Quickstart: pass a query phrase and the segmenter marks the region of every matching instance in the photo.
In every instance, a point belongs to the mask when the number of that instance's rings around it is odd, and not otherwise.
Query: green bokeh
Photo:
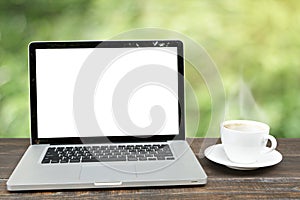
[[[27,67],[27,46],[30,41],[53,40],[99,40],[108,39],[122,32],[136,28],[153,27],[170,29],[182,33],[195,40],[205,48],[218,67],[223,79],[227,100],[226,119],[235,119],[240,118],[261,120],[271,124],[271,133],[277,137],[300,137],[300,131],[300,83],[300,0],[242,0],[238,1],[232,0],[191,0],[187,1],[171,0],[162,1],[158,0],[143,1],[87,0],[77,1],[71,0],[57,1],[35,0],[28,1],[18,0],[10,1],[0,1],[0,137],[29,137],[29,113]],[[200,98],[201,124],[197,136],[204,136],[210,119],[211,104],[205,85],[201,77],[192,77],[193,73],[187,70],[187,74],[196,86],[195,90]],[[189,122],[193,115],[191,110],[187,117],[188,131],[190,126]]]

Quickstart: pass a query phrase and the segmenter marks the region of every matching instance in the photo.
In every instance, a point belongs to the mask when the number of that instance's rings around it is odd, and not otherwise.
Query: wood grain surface
[[[29,144],[29,139],[0,139],[0,199],[94,199],[247,199],[300,199],[300,138],[290,139],[278,139],[278,145],[277,150],[281,152],[283,156],[283,161],[277,165],[250,171],[241,171],[230,169],[226,167],[212,162],[203,157],[203,153],[204,149],[213,144],[219,143],[218,139],[189,138],[188,141],[208,176],[208,183],[204,186],[189,186],[138,188],[108,189],[72,190],[68,190],[37,192],[10,192],[6,190],[6,182],[21,157],[25,151]]]

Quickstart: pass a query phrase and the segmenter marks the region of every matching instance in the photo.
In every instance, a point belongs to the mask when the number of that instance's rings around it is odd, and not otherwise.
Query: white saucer
[[[233,169],[242,170],[253,170],[258,168],[271,166],[277,164],[282,160],[282,156],[279,152],[275,150],[269,153],[264,154],[254,163],[247,164],[237,163],[230,161],[226,155],[222,144],[219,144],[208,147],[203,154],[210,160],[219,164],[221,164]]]

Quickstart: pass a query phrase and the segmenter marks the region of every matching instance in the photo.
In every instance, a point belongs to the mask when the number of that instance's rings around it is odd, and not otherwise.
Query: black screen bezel
[[[157,141],[180,140],[185,140],[185,117],[184,94],[184,70],[183,47],[183,43],[178,40],[144,40],[142,41],[80,41],[46,42],[33,42],[29,44],[29,71],[30,93],[30,114],[31,118],[30,122],[31,134],[31,144],[81,144],[83,140],[86,143],[104,143],[109,141],[114,143],[135,142],[153,142]],[[83,138],[75,137],[49,138],[38,138],[37,106],[36,67],[36,49],[51,49],[74,48],[99,48],[99,44],[101,48],[122,48],[157,47],[161,46],[166,47],[177,47],[178,75],[178,96],[180,104],[178,104],[179,108],[179,134],[173,135],[156,135],[148,137],[120,136],[92,137],[87,137]]]

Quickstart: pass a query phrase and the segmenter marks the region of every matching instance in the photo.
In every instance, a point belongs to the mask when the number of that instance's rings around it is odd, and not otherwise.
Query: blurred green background
[[[34,0],[29,1],[21,0],[11,0],[9,1],[0,1],[0,137],[29,137],[28,81],[27,74],[27,46],[30,41],[51,40],[101,40],[108,39],[122,32],[136,28],[153,27],[170,29],[181,33],[195,40],[205,48],[218,67],[222,76],[227,99],[225,119],[247,118],[264,121],[269,123],[272,129],[271,133],[277,137],[300,137],[300,17],[300,0],[214,0],[190,0],[186,1],[178,0],[121,1],[111,0],[84,0],[78,1],[72,0],[56,1]],[[207,93],[203,81],[193,78],[193,83],[196,87],[197,95],[202,96],[200,103],[201,113],[201,126],[197,136],[205,136],[205,130],[210,119],[210,104],[209,95],[200,93]]]

